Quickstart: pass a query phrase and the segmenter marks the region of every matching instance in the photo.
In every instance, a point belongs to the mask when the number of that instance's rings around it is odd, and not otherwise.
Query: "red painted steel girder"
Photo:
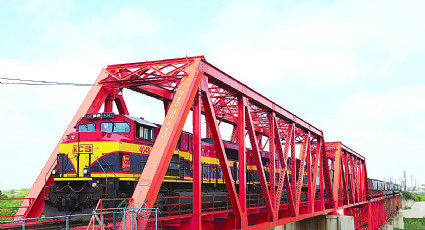
[[[327,150],[322,131],[316,128],[210,64],[202,56],[173,59],[125,64],[111,65],[104,69],[96,82],[99,86],[94,86],[69,126],[73,127],[78,119],[88,113],[97,112],[104,103],[106,111],[112,109],[111,102],[115,101],[120,113],[128,114],[124,101],[117,93],[124,88],[130,89],[164,101],[166,116],[133,196],[133,207],[139,208],[146,200],[146,207],[152,207],[154,203],[189,111],[194,104],[194,135],[199,143],[200,124],[198,114],[200,107],[207,118],[210,134],[214,141],[216,150],[236,219],[234,228],[248,228],[248,209],[244,192],[237,193],[223,145],[223,141],[218,127],[222,121],[234,125],[233,140],[238,140],[239,154],[239,165],[246,165],[246,158],[251,156],[255,159],[263,193],[266,203],[268,219],[265,224],[256,224],[250,228],[272,227],[326,213],[349,204],[353,205],[366,202],[364,192],[367,187],[365,159],[339,142],[336,153]],[[57,150],[55,150],[46,165],[30,194],[39,201],[39,205],[23,211],[29,213],[42,205],[41,192],[46,184],[44,178],[50,178],[50,171],[54,166]],[[262,159],[266,153],[261,151],[268,142],[271,149],[268,154],[273,154],[272,159],[277,155],[276,162],[269,163],[269,171],[273,174],[280,168],[279,179],[276,192],[272,181],[264,177],[265,171]],[[199,181],[194,186],[194,205],[193,226],[200,226],[200,187]],[[303,201],[300,194],[306,166],[308,195]],[[245,131],[249,134],[252,150],[249,154],[245,152]],[[341,191],[341,182],[353,188],[360,184],[360,190]],[[287,190],[287,204],[283,205],[281,198],[283,187]],[[335,170],[333,189],[331,183],[330,168]],[[246,191],[246,183],[239,183],[239,191]],[[240,174],[245,175],[247,167],[240,167]],[[339,204],[340,194],[345,194],[343,203]],[[316,190],[316,180],[319,176],[320,188]],[[199,174],[200,164],[193,167]],[[289,169],[292,174],[292,179],[287,178]],[[262,137],[266,138],[266,144],[262,145]],[[298,153],[295,145],[302,145]],[[291,164],[289,168],[286,161],[289,157]],[[146,219],[141,219],[142,226],[146,223]],[[298,169],[296,157],[300,157]],[[289,207],[290,213],[286,213],[284,209]],[[69,128],[64,136],[73,130]],[[26,217],[35,217],[34,213]]]

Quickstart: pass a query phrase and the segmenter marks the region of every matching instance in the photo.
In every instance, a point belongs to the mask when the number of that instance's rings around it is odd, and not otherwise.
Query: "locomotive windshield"
[[[106,132],[113,133],[111,132],[118,133],[126,133],[130,132],[130,123],[124,122],[104,122],[106,123],[101,123],[101,131]]]
[[[88,123],[86,124],[80,124],[78,127],[78,132],[89,132],[96,131],[95,123]]]

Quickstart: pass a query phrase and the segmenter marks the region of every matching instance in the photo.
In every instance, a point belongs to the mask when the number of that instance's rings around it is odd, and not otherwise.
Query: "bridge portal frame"
[[[112,112],[112,103],[115,102],[120,114],[129,114],[121,93],[124,88],[144,94],[163,101],[166,116],[132,198],[131,207],[138,208],[143,204],[150,209],[154,204],[180,134],[191,108],[193,112],[194,153],[194,178],[193,187],[193,212],[190,216],[192,229],[203,229],[202,221],[209,213],[202,213],[201,208],[200,146],[201,114],[205,115],[208,124],[207,133],[213,138],[217,154],[233,209],[231,214],[235,218],[229,218],[232,223],[227,223],[226,227],[240,229],[264,229],[324,214],[357,204],[366,204],[367,189],[366,168],[363,157],[346,148],[338,149],[334,156],[326,150],[323,132],[207,62],[203,56],[113,65],[104,68],[65,132],[62,139],[72,131],[78,119],[88,113],[97,113],[104,104],[105,112]],[[246,163],[248,157],[254,158],[266,207],[257,207],[264,214],[262,218],[252,219],[252,208],[246,205],[246,183],[240,183],[237,191],[230,169],[219,127],[221,121],[233,125],[232,141],[238,143],[239,153],[239,165],[245,166],[239,168],[240,181],[246,182]],[[58,153],[58,144],[27,196],[37,199],[30,207],[18,209],[18,213],[25,218],[40,216],[44,205],[46,187],[53,182],[51,171],[55,166],[55,160]],[[265,169],[262,159],[266,144],[269,145],[269,161],[270,180],[265,177]],[[304,174],[307,174],[307,200],[301,200]],[[252,149],[249,154],[246,150],[245,135],[247,135]],[[282,203],[283,187],[287,192],[287,203]],[[140,218],[142,228],[147,225],[148,218]],[[334,180],[331,182],[330,169],[334,169]],[[296,156],[300,159],[300,167],[296,167]],[[273,177],[279,168],[278,181]],[[289,168],[286,161],[289,157],[291,163]],[[360,185],[360,189],[347,189]],[[301,145],[297,153],[295,145]],[[288,175],[290,169],[292,174],[291,180]],[[265,146],[262,139],[266,139]]]

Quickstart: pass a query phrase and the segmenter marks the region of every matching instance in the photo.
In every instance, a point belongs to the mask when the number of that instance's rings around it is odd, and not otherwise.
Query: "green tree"
[[[12,195],[10,193],[9,197],[5,194],[3,194],[0,190],[0,198],[24,198],[28,193],[29,189],[23,189],[19,190],[11,189],[17,194]],[[12,220],[12,217],[4,217],[2,218],[1,216],[14,216],[17,210],[17,208],[12,208],[10,209],[0,209],[0,217],[0,221],[5,221]],[[21,206],[22,202],[22,200],[20,199],[18,200],[0,200],[0,207],[17,207]]]
[[[0,191],[0,198],[7,198],[7,195],[2,193],[1,189]]]

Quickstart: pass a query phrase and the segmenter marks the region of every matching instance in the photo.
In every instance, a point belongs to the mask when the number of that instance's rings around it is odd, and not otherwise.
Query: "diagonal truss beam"
[[[293,196],[293,189],[289,181],[287,170],[288,170],[287,165],[288,153],[291,145],[294,144],[294,136],[295,126],[296,125],[292,124],[289,129],[287,136],[285,139],[286,143],[285,142],[284,152],[282,151],[282,147],[280,141],[281,140],[280,135],[277,129],[275,130],[276,142],[276,148],[278,153],[279,159],[281,165],[281,169],[279,175],[279,181],[278,185],[276,198],[275,203],[278,210],[280,206],[283,189],[284,184],[285,184],[288,202],[288,204],[292,214],[295,214],[295,202]],[[291,154],[295,154],[294,152]]]
[[[313,179],[312,184],[312,188],[310,191],[310,199],[311,211],[314,212],[315,210],[314,205],[315,207],[315,195],[316,191],[317,175],[319,172],[318,171],[319,159],[321,158],[322,152],[322,144],[321,142],[317,142],[315,158],[314,159]]]
[[[245,106],[246,125],[251,145],[253,151],[260,183],[265,201],[267,210],[269,214],[269,216],[276,216],[278,215],[274,215],[276,211],[271,199],[267,183],[264,171],[264,167],[262,161],[259,147],[257,139],[255,133],[252,119],[250,110],[248,106],[246,108]]]
[[[204,107],[206,118],[210,126],[210,130],[214,141],[214,145],[216,149],[221,169],[222,169],[223,175],[225,182],[229,195],[237,220],[244,223],[241,225],[246,225],[247,220],[242,217],[242,213],[241,206],[238,199],[238,194],[237,194],[233,176],[232,175],[228,161],[227,156],[225,152],[224,146],[218,126],[218,122],[217,122],[209,93],[206,91],[202,91],[202,100]]]
[[[306,155],[310,154],[310,135],[309,133],[305,136],[304,141],[304,143],[302,144],[300,156],[299,155],[300,161],[299,172],[297,172],[298,174],[298,180],[296,186],[296,210],[297,216],[299,213],[299,209],[301,201],[301,190],[303,185],[304,173],[304,166],[306,158]]]
[[[321,156],[322,163],[321,161],[322,168],[323,178],[327,195],[328,204],[329,208],[333,208],[332,209],[336,208],[336,204],[337,204],[334,199],[333,190],[331,182],[330,172],[328,155],[325,149],[325,144],[324,139],[325,138],[321,137],[317,140],[321,142],[322,150],[322,158]]]

